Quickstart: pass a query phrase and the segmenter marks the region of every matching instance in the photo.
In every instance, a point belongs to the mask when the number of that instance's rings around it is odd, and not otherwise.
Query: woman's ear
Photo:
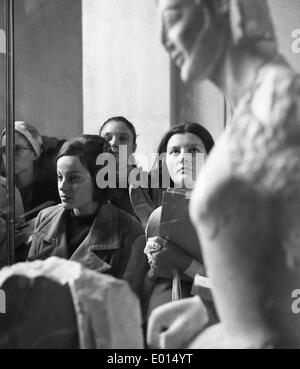
[[[133,153],[135,153],[137,146],[137,145],[135,142],[133,145]]]

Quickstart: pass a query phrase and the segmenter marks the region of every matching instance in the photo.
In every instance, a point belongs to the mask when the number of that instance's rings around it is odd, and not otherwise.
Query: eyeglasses
[[[19,145],[15,145],[14,149],[15,155],[20,155],[23,151],[28,150],[32,151],[33,150],[29,147]],[[2,146],[3,147],[0,147],[1,152],[4,156],[6,154],[7,148],[6,146]]]

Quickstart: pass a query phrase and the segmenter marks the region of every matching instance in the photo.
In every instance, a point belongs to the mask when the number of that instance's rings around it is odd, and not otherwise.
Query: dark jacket
[[[144,230],[140,223],[131,216],[123,211],[110,204],[105,204],[100,207],[95,219],[87,236],[72,255],[70,260],[77,261],[89,268],[96,271],[107,273],[115,277],[127,280],[135,292],[139,294],[147,265],[147,261],[143,253],[145,243]],[[56,256],[66,258],[68,246],[66,236],[66,220],[67,211],[60,204],[41,211],[37,218],[33,234],[31,247],[28,256],[28,260],[45,259],[51,256]]]
[[[110,203],[111,203],[134,217],[140,221],[144,228],[146,227],[149,218],[151,214],[157,207],[161,205],[163,188],[151,188],[151,173],[148,173],[135,167],[131,167],[128,171],[132,174],[132,169],[136,171],[134,176],[136,180],[142,182],[134,183],[129,174],[129,179],[126,188],[121,188],[113,192],[109,199]],[[145,183],[144,186],[139,185],[138,183]]]
[[[135,213],[139,219],[142,224],[144,228],[146,228],[149,218],[152,213],[155,209],[161,205],[162,201],[163,188],[157,188],[152,182],[152,175],[155,179],[156,170],[154,169],[149,173],[141,170],[139,179],[143,176],[147,184],[145,187],[135,186],[134,183],[129,183],[129,196],[132,207]]]

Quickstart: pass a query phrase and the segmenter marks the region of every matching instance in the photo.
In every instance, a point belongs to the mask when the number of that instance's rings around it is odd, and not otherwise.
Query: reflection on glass
[[[1,131],[5,127],[6,121],[6,114],[5,116],[6,108],[6,47],[5,24],[5,0],[0,0],[0,127]],[[3,176],[4,172],[4,167],[2,159],[2,155],[0,155],[0,268],[7,263],[6,250],[6,216],[7,212],[6,193],[6,182]]]

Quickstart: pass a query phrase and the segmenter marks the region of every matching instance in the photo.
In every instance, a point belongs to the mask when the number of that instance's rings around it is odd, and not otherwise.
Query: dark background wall
[[[82,63],[81,0],[16,0],[15,6],[15,120],[27,120],[31,122],[39,129],[41,134],[50,136],[67,137],[75,136],[82,133],[82,118],[83,114],[82,101]],[[0,130],[5,126],[5,110],[3,113],[3,86],[1,82],[0,103]],[[5,61],[5,55],[1,54],[1,73],[3,73],[3,58]]]

